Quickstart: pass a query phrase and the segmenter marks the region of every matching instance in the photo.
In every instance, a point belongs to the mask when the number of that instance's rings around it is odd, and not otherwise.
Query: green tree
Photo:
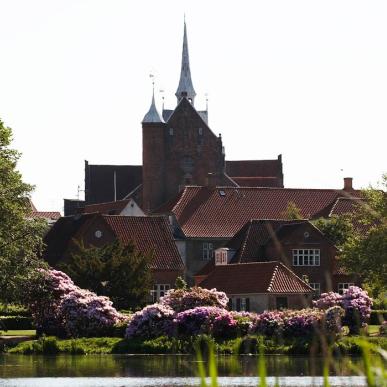
[[[363,191],[364,202],[358,206],[357,210],[353,215],[353,222],[365,226],[358,228],[358,232],[354,232],[354,237],[349,239],[344,243],[341,258],[344,265],[349,271],[360,275],[364,283],[371,292],[375,296],[387,288],[387,195],[386,191],[387,187],[387,173],[382,178],[382,189],[377,189],[370,187]]]
[[[351,217],[347,215],[342,216],[333,216],[329,218],[320,218],[312,222],[325,236],[327,236],[338,248],[342,248],[350,239],[354,237],[355,231],[351,219]]]
[[[282,214],[283,218],[289,220],[298,220],[303,219],[303,217],[301,211],[293,201],[289,201],[286,209]]]
[[[101,248],[93,247],[86,248],[81,242],[77,246],[77,251],[72,254],[68,261],[58,266],[58,268],[66,272],[73,280],[80,287],[92,290],[98,294],[108,296],[113,302],[116,308],[121,309],[133,309],[144,305],[148,299],[152,285],[152,277],[150,269],[150,265],[153,255],[144,255],[138,251],[133,243],[125,245],[117,241]]]
[[[47,225],[44,221],[31,218],[31,207],[29,197],[34,187],[23,182],[21,174],[16,169],[20,153],[10,147],[12,140],[12,131],[0,121],[0,299],[5,303],[21,301],[23,297],[23,291],[31,278],[37,271],[33,270],[44,265],[38,256],[42,246],[42,237]]]

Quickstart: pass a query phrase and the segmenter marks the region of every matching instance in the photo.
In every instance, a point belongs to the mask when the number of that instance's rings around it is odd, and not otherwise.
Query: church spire
[[[151,105],[148,111],[145,115],[142,121],[142,123],[163,123],[164,121],[157,109],[155,104],[154,91],[154,81],[152,82],[153,86],[152,100]],[[150,76],[153,77],[153,75]]]
[[[189,60],[188,45],[187,36],[186,23],[184,18],[184,34],[183,39],[182,60],[181,71],[179,83],[177,90],[175,95],[176,95],[178,102],[184,97],[187,97],[191,102],[193,106],[194,100],[196,93],[193,87],[190,70]]]

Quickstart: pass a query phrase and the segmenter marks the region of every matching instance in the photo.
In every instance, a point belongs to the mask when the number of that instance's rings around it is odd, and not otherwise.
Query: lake
[[[6,354],[0,356],[0,386],[16,386],[56,387],[69,386],[75,387],[98,386],[145,386],[149,387],[176,386],[194,386],[199,384],[196,374],[198,365],[195,357],[184,355],[60,355],[54,356],[40,355],[16,355]],[[280,386],[323,386],[322,375],[322,359],[318,357],[314,360],[308,357],[294,356],[265,356],[269,385],[275,385],[275,376],[280,377],[279,382]],[[230,386],[257,386],[257,356],[241,356],[236,359],[230,356],[217,356],[219,385]],[[347,357],[336,360],[331,370],[331,385],[336,386],[364,386],[364,379],[356,376],[354,369],[361,367],[361,359],[356,357]]]

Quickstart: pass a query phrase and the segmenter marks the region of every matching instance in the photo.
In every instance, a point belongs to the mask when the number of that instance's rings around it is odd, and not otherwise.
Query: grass
[[[0,336],[35,336],[36,334],[36,330],[12,330],[4,331],[0,330]]]
[[[68,339],[61,340],[54,337],[44,337],[19,343],[14,347],[7,350],[9,353],[30,354],[60,353],[75,354],[125,354],[129,353],[156,354],[174,354],[178,353],[187,354],[196,352],[198,344],[203,351],[202,341],[211,340],[214,352],[218,354],[236,355],[243,353],[258,353],[259,344],[261,339],[262,350],[267,354],[308,355],[314,343],[302,339],[292,340],[281,343],[269,338],[262,339],[256,336],[250,336],[243,338],[218,342],[206,336],[199,336],[184,340],[164,336],[154,339],[135,339],[127,340],[117,337],[88,338]],[[358,343],[358,337],[343,337],[337,341],[333,347],[334,354],[361,354],[361,348]],[[386,351],[387,347],[387,337],[371,337],[364,339],[371,345],[375,345]]]

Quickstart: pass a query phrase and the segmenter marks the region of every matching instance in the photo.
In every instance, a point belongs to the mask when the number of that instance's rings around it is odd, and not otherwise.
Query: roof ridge
[[[270,292],[274,282],[276,274],[277,274],[279,265],[277,261],[277,264],[274,269],[273,272],[273,274],[268,286],[267,291]]]

